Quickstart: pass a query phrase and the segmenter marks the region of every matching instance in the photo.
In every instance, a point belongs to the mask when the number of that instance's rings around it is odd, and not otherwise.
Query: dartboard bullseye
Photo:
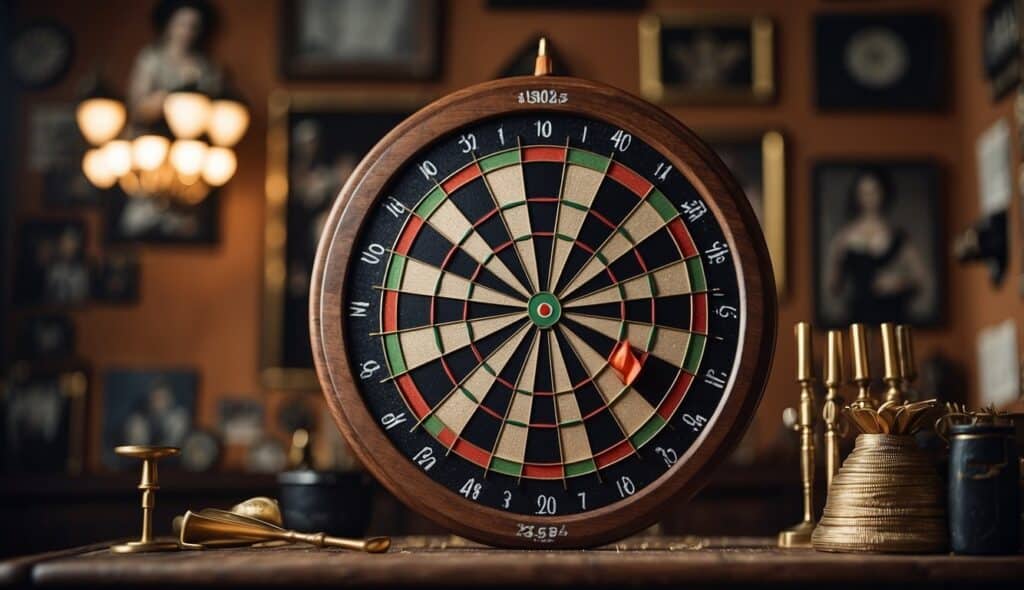
[[[726,170],[686,128],[656,108],[614,89],[574,79],[516,78],[467,89],[425,108],[384,139],[359,166],[338,199],[322,240],[313,284],[312,331],[320,378],[338,425],[369,470],[407,504],[466,536],[489,543],[514,546],[583,546],[613,539],[652,523],[664,503],[693,491],[745,427],[761,394],[774,340],[774,291],[766,249],[752,212]]]

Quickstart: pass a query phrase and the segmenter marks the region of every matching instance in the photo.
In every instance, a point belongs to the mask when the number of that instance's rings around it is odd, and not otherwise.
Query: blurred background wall
[[[967,395],[977,400],[977,334],[981,328],[1007,319],[1024,320],[1017,279],[1021,272],[1017,198],[1010,209],[1011,260],[1006,281],[990,287],[984,267],[957,265],[948,252],[953,236],[979,218],[975,138],[1001,116],[1012,119],[1015,92],[993,104],[981,66],[984,0],[849,1],[803,0],[649,0],[636,10],[495,10],[483,0],[444,1],[440,75],[434,81],[295,81],[283,77],[279,63],[282,3],[275,0],[216,0],[219,25],[210,42],[210,56],[230,71],[235,85],[250,105],[251,127],[237,147],[238,173],[220,192],[219,239],[211,246],[137,246],[141,276],[138,302],[129,306],[86,305],[68,312],[77,332],[77,355],[88,369],[87,470],[104,471],[100,461],[104,376],[110,368],[194,369],[198,375],[195,423],[216,432],[219,402],[226,397],[251,399],[265,405],[265,428],[285,446],[288,435],[277,416],[282,405],[294,401],[296,393],[266,388],[261,380],[261,336],[267,170],[268,102],[274,91],[330,93],[360,91],[383,95],[412,92],[436,96],[495,77],[516,52],[542,32],[553,41],[560,64],[576,75],[639,92],[638,20],[642,14],[683,12],[767,16],[775,23],[777,99],[765,105],[673,105],[666,109],[698,132],[747,134],[778,129],[786,144],[786,288],[780,299],[778,345],[771,380],[745,446],[755,460],[786,441],[779,418],[784,407],[795,404],[793,322],[812,318],[812,167],[820,159],[932,159],[941,167],[940,243],[946,305],[939,327],[918,330],[918,359],[941,353],[964,370]],[[947,108],[937,112],[821,112],[815,105],[813,16],[823,12],[927,11],[940,15],[944,27],[948,66]],[[56,20],[70,32],[75,46],[69,72],[51,88],[3,95],[15,107],[2,109],[3,168],[7,175],[3,195],[14,215],[2,239],[10,254],[19,222],[29,217],[68,217],[40,200],[43,178],[26,166],[28,125],[33,111],[49,103],[75,103],[82,80],[101,66],[105,78],[123,87],[139,49],[153,39],[150,1],[106,0],[102,2],[32,1],[5,2],[7,33],[41,18]],[[98,255],[105,248],[101,214],[90,210],[72,213],[88,223],[88,252]],[[244,467],[246,450],[228,445],[221,466],[229,471]],[[2,333],[9,348],[16,335],[11,327],[24,311],[8,308]],[[306,392],[298,398],[316,413],[324,407],[317,391]],[[1012,162],[1021,160],[1014,140]]]

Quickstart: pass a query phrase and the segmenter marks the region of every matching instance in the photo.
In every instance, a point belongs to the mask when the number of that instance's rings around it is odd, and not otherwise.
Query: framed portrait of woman
[[[926,161],[831,161],[818,163],[814,169],[812,237],[816,322],[822,328],[839,328],[854,323],[878,324],[884,322],[904,323],[920,327],[934,326],[940,323],[944,306],[943,267],[941,263],[940,170],[935,163]]]

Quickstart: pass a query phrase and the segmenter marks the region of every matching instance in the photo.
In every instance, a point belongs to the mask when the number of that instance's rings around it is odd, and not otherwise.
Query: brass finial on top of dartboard
[[[825,426],[825,434],[826,474],[827,488],[831,486],[832,480],[840,465],[839,437],[839,418],[844,399],[839,394],[839,389],[843,383],[844,367],[845,362],[844,355],[843,332],[839,330],[830,330],[827,334],[827,352],[826,369],[824,381],[826,386],[826,395],[823,407],[823,418]]]
[[[858,394],[851,407],[872,408],[877,405],[870,392],[870,386],[871,380],[869,366],[869,355],[867,346],[866,331],[864,324],[855,323],[850,326],[850,335],[852,346],[852,382],[858,389]]]
[[[552,61],[547,51],[547,39],[544,37],[540,37],[538,44],[538,54],[535,61],[535,65],[534,76],[540,76],[551,75],[553,67]]]
[[[155,507],[155,492],[159,487],[158,482],[157,463],[160,459],[179,454],[180,449],[173,447],[127,445],[115,447],[115,451],[118,455],[142,460],[142,473],[138,489],[142,490],[142,528],[140,540],[120,544],[112,546],[111,550],[116,553],[136,553],[178,550],[178,544],[174,541],[155,541],[152,534],[152,514]]]
[[[801,469],[803,500],[803,520],[778,534],[778,547],[787,548],[809,547],[812,534],[815,528],[813,495],[815,462],[814,457],[814,394],[813,387],[815,380],[813,365],[812,333],[810,324],[806,322],[798,322],[794,328],[797,347],[797,380],[801,391],[800,395],[799,418],[795,428],[800,434]]]

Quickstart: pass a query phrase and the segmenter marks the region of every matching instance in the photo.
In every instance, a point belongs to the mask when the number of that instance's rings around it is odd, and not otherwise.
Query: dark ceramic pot
[[[369,524],[372,501],[372,485],[367,475],[359,472],[346,472],[297,470],[280,473],[278,477],[279,493],[284,526],[289,529],[310,533],[323,532],[333,536],[364,537]]]
[[[1019,545],[1020,523],[1020,484],[1019,461],[1013,427],[989,424],[967,424],[950,426],[949,503],[949,520],[952,551],[958,554],[994,555],[1016,553]]]

